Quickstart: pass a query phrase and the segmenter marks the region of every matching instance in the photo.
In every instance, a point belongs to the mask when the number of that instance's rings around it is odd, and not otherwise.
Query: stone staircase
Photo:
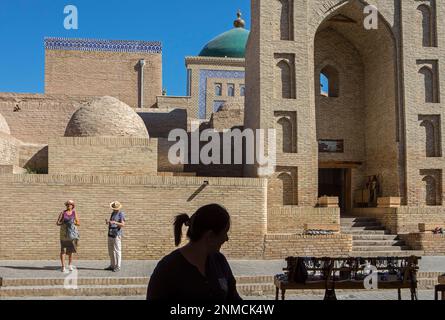
[[[345,234],[351,234],[353,238],[353,244],[351,256],[373,257],[378,256],[388,256],[392,257],[399,256],[423,255],[423,252],[410,250],[403,240],[400,239],[398,235],[393,235],[374,218],[358,217],[341,217],[341,232]]]

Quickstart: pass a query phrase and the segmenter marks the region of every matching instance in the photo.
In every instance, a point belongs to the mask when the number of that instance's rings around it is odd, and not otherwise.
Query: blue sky
[[[43,40],[45,36],[80,38],[88,38],[159,41],[163,42],[163,81],[169,95],[186,95],[186,72],[183,57],[197,55],[205,44],[215,36],[232,28],[237,10],[241,9],[249,30],[250,28],[250,0],[170,0],[166,1],[152,0],[39,0],[0,0],[0,92],[21,92],[44,93],[44,53]],[[65,17],[63,10],[66,5],[75,5],[79,12],[79,30],[65,30],[63,24]]]

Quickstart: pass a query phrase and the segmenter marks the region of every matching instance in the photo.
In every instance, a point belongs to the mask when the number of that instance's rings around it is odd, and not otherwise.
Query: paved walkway
[[[122,271],[116,273],[102,270],[108,266],[108,261],[75,261],[74,264],[77,268],[79,273],[79,277],[150,277],[158,261],[123,261],[122,266]],[[0,261],[0,277],[7,278],[64,278],[66,275],[60,272],[60,261]],[[286,264],[285,262],[280,260],[268,261],[248,261],[238,260],[236,261],[229,261],[235,276],[256,276],[273,275],[281,273]]]
[[[75,261],[74,265],[78,268],[80,278],[81,277],[149,277],[152,273],[158,261],[123,261],[121,272],[115,273],[102,270],[108,266],[108,261]],[[60,261],[0,261],[0,277],[7,278],[63,278],[65,275],[60,272]],[[261,260],[231,260],[229,262],[235,276],[272,276],[282,272],[287,263],[283,260],[273,260],[269,261]],[[423,257],[420,261],[420,272],[445,272],[445,257]]]

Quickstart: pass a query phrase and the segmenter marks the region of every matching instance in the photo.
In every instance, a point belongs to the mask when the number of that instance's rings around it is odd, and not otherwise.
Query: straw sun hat
[[[117,210],[116,211],[121,209],[122,208],[122,204],[120,202],[116,201],[115,201],[110,204],[110,208],[113,210]]]

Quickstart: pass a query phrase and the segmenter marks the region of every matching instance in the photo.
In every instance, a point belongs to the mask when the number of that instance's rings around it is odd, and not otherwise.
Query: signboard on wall
[[[344,141],[342,140],[319,140],[319,152],[322,153],[343,153],[344,151]]]

